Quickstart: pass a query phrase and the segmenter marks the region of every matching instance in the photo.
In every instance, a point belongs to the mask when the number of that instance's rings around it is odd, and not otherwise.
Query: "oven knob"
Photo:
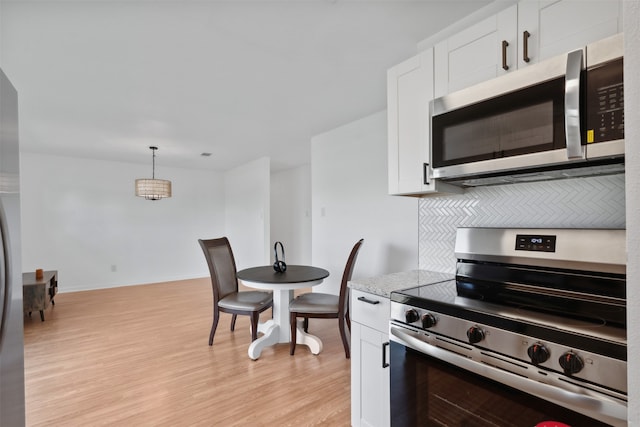
[[[437,322],[436,318],[433,314],[429,313],[425,313],[427,314],[422,315],[421,319],[423,328],[427,329],[435,326]]]
[[[405,315],[406,323],[413,323],[419,320],[419,316],[418,312],[414,309],[410,309],[405,312]]]
[[[581,371],[584,365],[582,358],[575,353],[570,351],[563,354],[559,359],[559,363],[563,370],[566,375],[572,375]]]
[[[527,352],[533,364],[536,365],[546,362],[550,356],[549,350],[543,345],[538,343],[532,345],[528,348]]]
[[[485,334],[483,330],[477,326],[473,326],[467,330],[467,336],[470,343],[473,344],[477,343],[483,340],[485,336]]]

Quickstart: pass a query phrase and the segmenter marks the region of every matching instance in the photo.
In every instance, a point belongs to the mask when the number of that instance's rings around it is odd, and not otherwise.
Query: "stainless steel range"
[[[626,277],[625,231],[597,229],[526,229],[460,228],[457,232],[455,250],[457,262],[455,279],[391,293],[391,339],[392,425],[535,425],[549,420],[574,426],[589,425],[626,425],[627,414]],[[401,403],[401,398],[414,403]]]

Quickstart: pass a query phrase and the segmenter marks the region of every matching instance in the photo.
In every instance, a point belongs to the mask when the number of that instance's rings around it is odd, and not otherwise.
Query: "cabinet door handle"
[[[505,71],[509,70],[509,66],[507,64],[507,48],[509,44],[506,40],[502,40],[502,67]]]
[[[383,369],[388,367],[390,366],[388,362],[387,363],[386,353],[386,349],[389,347],[390,343],[391,342],[386,342],[382,344],[382,367]]]
[[[424,185],[428,185],[430,184],[428,178],[428,171],[429,163],[423,163],[423,181]]]
[[[531,61],[530,60],[528,52],[528,41],[530,36],[529,32],[525,30],[523,33],[523,61],[527,63]]]
[[[366,298],[366,297],[363,296],[356,298],[360,301],[373,305],[379,304],[381,302],[377,300],[371,300]]]

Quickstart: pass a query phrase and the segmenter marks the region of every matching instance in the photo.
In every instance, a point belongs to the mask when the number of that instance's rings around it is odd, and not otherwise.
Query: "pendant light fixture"
[[[149,146],[153,154],[152,161],[153,166],[151,179],[136,179],[135,184],[135,194],[139,197],[143,197],[147,200],[159,200],[165,198],[171,197],[172,194],[171,181],[159,179],[155,179],[155,152],[159,148],[155,146]]]

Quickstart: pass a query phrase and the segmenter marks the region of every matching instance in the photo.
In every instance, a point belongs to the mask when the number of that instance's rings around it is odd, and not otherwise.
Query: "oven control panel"
[[[516,234],[516,241],[515,250],[528,251],[551,252],[555,252],[556,248],[556,235],[542,235]]]
[[[626,361],[620,360],[578,348],[571,348],[564,344],[499,328],[495,326],[476,322],[459,317],[452,316],[397,302],[391,300],[391,322],[397,326],[402,324],[433,339],[437,346],[454,346],[459,353],[468,349],[470,357],[478,350],[486,357],[491,358],[491,354],[502,355],[516,359],[521,363],[532,365],[544,370],[553,371],[579,381],[587,381],[626,393],[626,376],[627,372]]]

